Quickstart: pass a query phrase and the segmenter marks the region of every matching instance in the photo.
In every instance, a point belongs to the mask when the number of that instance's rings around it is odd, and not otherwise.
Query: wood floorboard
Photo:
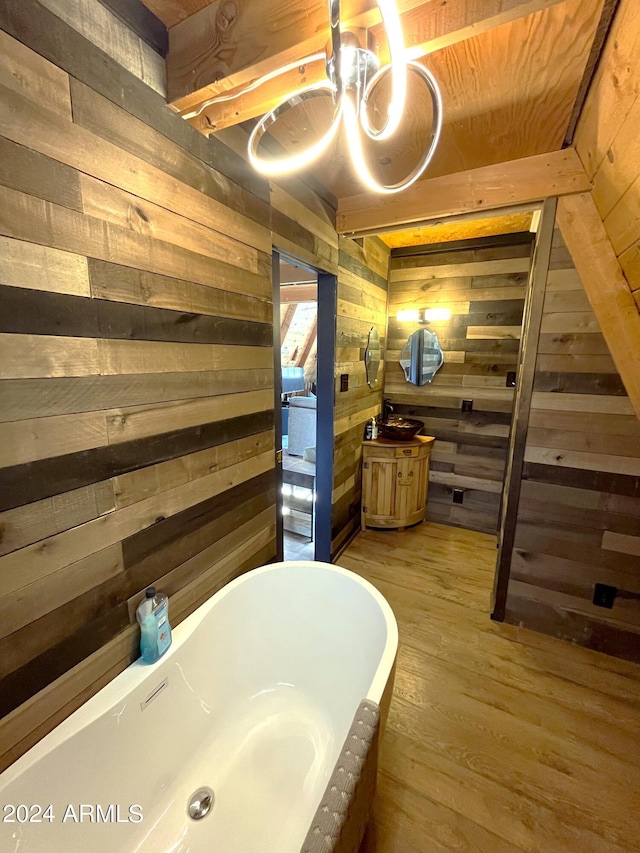
[[[489,617],[496,552],[494,536],[427,522],[407,531],[364,531],[342,553],[338,563],[366,577],[384,593],[397,616],[400,638],[394,692],[381,750],[378,787],[373,813],[360,853],[430,853],[435,850],[479,853],[629,853],[640,849],[640,830],[635,799],[640,788],[640,666],[514,626],[492,622]]]

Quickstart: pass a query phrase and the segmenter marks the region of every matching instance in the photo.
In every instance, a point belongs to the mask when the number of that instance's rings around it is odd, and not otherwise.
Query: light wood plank
[[[264,265],[261,261],[261,253],[235,239],[143,199],[95,178],[82,174],[80,180],[84,212],[88,215],[153,238],[196,252],[257,274],[263,272]]]
[[[600,167],[636,102],[639,78],[636,58],[640,50],[640,10],[634,0],[624,0],[620,4],[584,106],[576,132],[576,148],[589,176],[593,177]]]
[[[548,287],[545,296],[543,311],[545,314],[549,314],[558,312],[562,313],[577,312],[589,312],[591,307],[587,295],[579,282],[579,289],[574,290],[550,291]]]
[[[114,487],[111,480],[80,488],[0,513],[0,554],[8,553],[103,515],[115,509]]]
[[[638,138],[637,129],[640,118],[640,101],[636,99],[629,111],[624,122],[603,159],[594,177],[593,199],[603,220],[633,184],[640,173],[640,142]],[[636,27],[640,30],[640,19]]]
[[[107,427],[103,413],[99,412],[87,413],[19,421],[0,424],[0,467],[10,466],[66,454],[79,452],[107,444]]]
[[[272,355],[269,347],[231,346],[212,344],[183,344],[170,342],[136,341],[113,339],[99,339],[97,343],[101,375],[114,375],[185,371],[185,372],[251,368],[260,369],[272,366]]]
[[[521,326],[508,326],[495,325],[491,326],[468,326],[466,336],[468,340],[478,340],[482,339],[493,340],[500,340],[504,339],[519,340],[521,336],[522,330]]]
[[[89,263],[89,274],[91,293],[94,297],[108,300],[224,317],[272,323],[272,307],[270,303],[261,299],[234,293],[227,290],[197,284],[181,279],[163,276],[135,269],[109,264],[91,259]]]
[[[530,425],[527,435],[527,445],[558,450],[584,451],[595,454],[613,455],[623,457],[640,457],[640,430],[635,435],[627,436],[623,434],[618,435],[610,431],[606,433],[598,432],[594,424],[590,424],[581,432],[577,430],[547,429],[538,428]],[[554,413],[557,423],[557,413]]]
[[[564,291],[583,290],[582,283],[577,271],[572,267],[568,269],[562,269],[550,270],[547,279],[547,285],[546,290],[547,294],[557,291]]]
[[[231,466],[274,448],[274,432],[270,431],[250,436],[172,460],[143,468],[114,478],[114,485],[117,507],[124,507],[167,490]]]
[[[602,546],[605,549],[631,555],[640,556],[640,536],[632,536],[623,534],[615,533],[611,531],[605,531],[603,535]]]
[[[640,312],[640,240],[620,255],[618,259],[623,272],[628,282],[639,310]]]
[[[597,413],[616,415],[627,415],[634,414],[634,409],[628,398],[603,395],[588,395],[533,391],[531,406],[532,410],[538,409],[555,410],[560,412]]]
[[[437,471],[431,471],[429,475],[431,482],[464,489],[475,489],[492,493],[499,494],[502,492],[502,483],[498,481],[489,480],[478,477],[472,477],[460,475],[452,473]]]
[[[640,239],[640,173],[624,194],[619,198],[610,212],[603,220],[606,232],[618,257],[634,246]]]
[[[554,465],[582,470],[603,471],[633,476],[640,476],[640,458],[634,458],[598,453],[592,453],[568,450],[552,449],[530,445],[525,449],[525,461],[548,465]]]
[[[302,203],[276,182],[272,182],[270,197],[273,209],[298,222],[309,231],[326,243],[337,248],[338,244],[338,236],[335,230],[334,223],[328,215],[326,210],[318,205],[315,211],[310,210],[308,206]]]
[[[86,257],[31,243],[0,236],[0,283],[16,287],[83,296],[90,296],[90,291]]]
[[[592,310],[584,312],[556,313],[547,313],[542,317],[541,333],[546,334],[553,333],[576,334],[581,334],[600,333],[601,329],[597,319]]]
[[[273,389],[267,389],[238,393],[226,394],[189,400],[134,407],[129,407],[105,412],[109,444],[157,435],[170,430],[185,429],[191,427],[270,410],[273,406]]]
[[[69,122],[72,117],[69,82],[69,76],[55,65],[3,31],[0,31],[0,85],[5,86],[37,104],[46,103],[50,110]]]
[[[574,431],[580,431],[587,435],[591,430],[601,435],[619,435],[636,437],[640,445],[640,424],[631,410],[621,415],[611,411],[605,407],[605,412],[578,411],[571,406],[561,412],[553,407],[550,399],[550,405],[546,410],[542,407],[532,409],[530,416],[530,426],[551,429]],[[551,399],[559,395],[548,395]]]
[[[640,418],[640,315],[591,196],[586,193],[559,200],[558,207],[558,221],[563,238],[571,254],[619,373],[636,412]]]
[[[525,204],[549,197],[586,192],[590,189],[590,183],[574,150],[565,150],[484,167],[447,176],[422,180],[400,194],[387,198],[383,206],[371,193],[348,197],[338,201],[337,229],[339,233],[358,235],[442,217],[498,208],[515,204]]]
[[[85,338],[74,338],[37,335],[20,335],[0,334],[0,379],[15,379],[45,377],[78,376],[96,375],[100,372],[97,341]]]

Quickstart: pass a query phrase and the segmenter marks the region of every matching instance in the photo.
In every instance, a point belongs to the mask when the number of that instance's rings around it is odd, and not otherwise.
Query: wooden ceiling
[[[440,144],[423,180],[559,150],[565,140],[605,0],[425,0],[396,0],[402,14],[407,46],[426,55],[421,60],[433,73],[440,84],[444,106],[444,125]],[[326,0],[302,0],[286,5],[279,0],[262,0],[260,6],[241,0],[144,0],[145,4],[169,27],[168,86],[173,108],[185,115],[216,94],[240,91],[262,74],[325,46],[329,36]],[[410,87],[409,106],[401,132],[388,142],[368,145],[367,153],[374,173],[383,180],[397,180],[421,154],[431,123],[431,104],[416,78]],[[212,105],[190,121],[206,134],[261,115],[295,85],[317,78],[322,62],[306,66],[232,101]],[[347,157],[344,140],[339,136],[331,149],[311,169],[313,176],[339,200],[364,192]],[[307,143],[309,128],[324,126],[329,111],[317,105],[292,110],[274,126],[276,141],[291,151]],[[385,47],[374,0],[343,0],[343,18],[369,25],[383,55]]]
[[[444,222],[437,222],[433,225],[411,228],[380,234],[381,239],[391,248],[395,248],[433,244],[444,242],[467,240],[514,233],[527,232],[531,230],[533,212],[520,212],[512,214]]]

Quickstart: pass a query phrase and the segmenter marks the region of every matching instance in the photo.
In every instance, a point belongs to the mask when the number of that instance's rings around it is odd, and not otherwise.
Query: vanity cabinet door
[[[361,527],[402,528],[423,520],[426,510],[429,460],[433,438],[421,436],[413,442],[392,442],[379,439],[363,442],[362,508]]]

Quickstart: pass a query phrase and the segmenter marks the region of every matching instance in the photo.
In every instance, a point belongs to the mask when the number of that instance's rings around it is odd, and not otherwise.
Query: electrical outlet
[[[473,409],[473,400],[467,399],[462,400],[461,409],[462,413],[471,413]]]
[[[516,371],[508,371],[506,375],[506,387],[516,387]]]
[[[340,391],[343,392],[348,391],[349,383],[349,374],[340,374]]]
[[[604,584],[596,583],[594,588],[593,603],[594,605],[610,609],[613,608],[614,603],[618,590],[616,587]]]
[[[461,488],[453,488],[453,503],[458,504],[463,504],[464,498],[464,490]]]

